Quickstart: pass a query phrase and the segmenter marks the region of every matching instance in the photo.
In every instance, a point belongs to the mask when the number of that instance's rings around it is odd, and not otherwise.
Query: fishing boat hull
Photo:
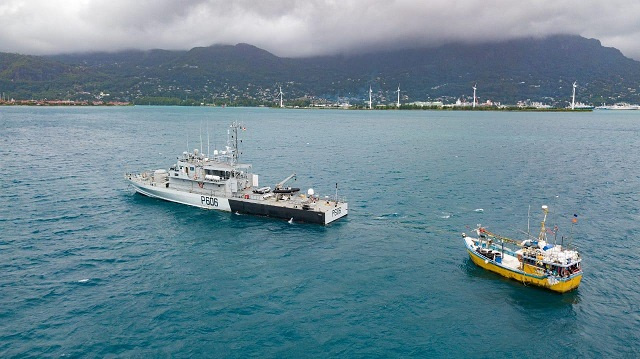
[[[504,277],[516,280],[526,285],[533,285],[544,288],[555,292],[562,293],[572,291],[578,287],[582,278],[582,272],[570,276],[565,278],[561,278],[547,275],[538,275],[524,272],[519,270],[515,270],[495,261],[483,256],[475,251],[466,240],[465,242],[468,253],[472,261],[478,266],[482,268],[498,274]]]

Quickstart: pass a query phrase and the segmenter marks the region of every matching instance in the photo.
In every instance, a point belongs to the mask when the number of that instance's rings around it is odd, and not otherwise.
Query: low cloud
[[[90,0],[4,0],[0,7],[0,17],[3,21],[0,30],[0,51],[30,54],[49,54],[94,51],[111,51],[127,49],[181,49],[218,44],[250,43],[280,56],[297,57],[366,51],[370,49],[430,46],[451,42],[491,42],[521,37],[540,37],[557,34],[573,34],[601,40],[604,46],[617,47],[627,56],[640,60],[640,48],[638,44],[640,3],[634,0],[584,1],[529,0],[517,1],[496,0],[476,1],[454,1],[436,0],[428,2],[403,0],[389,1],[338,0],[273,1],[170,0],[113,0],[109,2]]]

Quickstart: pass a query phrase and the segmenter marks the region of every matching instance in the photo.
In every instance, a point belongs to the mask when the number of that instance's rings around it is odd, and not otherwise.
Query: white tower
[[[399,109],[400,105],[400,88],[398,84],[397,95],[397,101],[396,105]]]
[[[283,108],[283,93],[280,85],[279,95],[280,97],[280,108]]]
[[[369,94],[369,109],[372,109],[372,90],[370,85]]]
[[[573,87],[572,96],[571,109],[574,110],[575,108],[575,94],[577,85],[575,81],[574,80]]]
[[[477,101],[476,92],[477,88],[477,84],[474,84],[473,89],[473,103],[472,107],[475,108],[476,106]]]

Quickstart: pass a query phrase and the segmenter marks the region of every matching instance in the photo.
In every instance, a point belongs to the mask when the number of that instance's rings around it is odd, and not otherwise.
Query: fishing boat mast
[[[544,205],[543,204],[542,209],[544,213],[544,217],[541,223],[541,229],[538,238],[539,241],[542,241],[546,239],[546,229],[545,224],[548,212],[548,206]]]

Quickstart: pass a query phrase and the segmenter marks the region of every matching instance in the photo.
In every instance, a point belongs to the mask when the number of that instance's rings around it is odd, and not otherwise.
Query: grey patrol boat
[[[177,163],[167,170],[161,169],[134,174],[128,172],[125,177],[138,193],[151,197],[202,208],[285,219],[290,221],[314,223],[326,225],[348,214],[348,205],[344,198],[338,198],[337,187],[335,195],[321,197],[310,188],[306,194],[301,194],[299,188],[286,186],[287,182],[297,177],[294,173],[275,185],[273,189],[269,187],[260,187],[257,174],[252,173],[250,164],[239,163],[238,132],[243,127],[235,121],[227,131],[227,146],[223,151],[214,150],[212,156],[206,155],[195,149],[191,153],[185,152],[178,159]]]

